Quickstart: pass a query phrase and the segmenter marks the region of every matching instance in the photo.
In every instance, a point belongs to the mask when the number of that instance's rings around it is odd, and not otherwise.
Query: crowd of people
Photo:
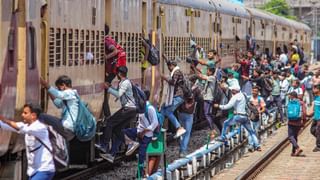
[[[114,96],[120,100],[121,108],[116,112],[105,118],[105,126],[101,140],[95,146],[101,151],[100,156],[112,164],[122,144],[126,144],[127,150],[126,155],[131,155],[138,149],[138,161],[142,168],[145,162],[147,147],[153,141],[157,141],[158,132],[162,124],[159,120],[161,116],[167,118],[175,129],[174,138],[179,138],[180,142],[179,157],[185,157],[188,153],[188,144],[191,136],[193,123],[196,116],[203,117],[207,122],[210,129],[210,136],[212,140],[226,142],[228,130],[235,124],[240,124],[248,131],[250,151],[261,151],[258,134],[262,121],[262,116],[269,116],[271,107],[275,107],[280,115],[279,122],[283,125],[288,125],[288,135],[293,148],[291,156],[299,156],[302,151],[297,142],[298,133],[306,120],[306,116],[313,117],[311,132],[316,138],[316,146],[313,151],[320,151],[320,69],[315,72],[309,71],[309,66],[304,55],[303,50],[296,41],[290,44],[289,51],[285,45],[283,49],[277,48],[276,56],[272,56],[268,52],[262,53],[253,48],[244,53],[235,53],[236,62],[229,67],[223,68],[219,64],[223,61],[215,50],[209,50],[206,56],[203,52],[198,56],[193,56],[186,61],[190,64],[190,72],[183,72],[176,60],[169,60],[164,56],[169,73],[168,75],[161,74],[161,80],[165,82],[165,102],[160,106],[152,104],[148,101],[151,92],[147,89],[143,90],[146,103],[142,113],[137,111],[139,105],[137,101],[137,88],[128,77],[128,69],[125,65],[125,53],[110,38],[106,38],[106,82],[104,86],[106,93]],[[44,80],[40,78],[40,84],[47,89],[49,95],[56,106],[62,109],[62,117],[58,118],[42,113],[40,108],[33,104],[26,104],[23,109],[22,117],[25,121],[17,123],[0,115],[0,128],[7,130],[25,134],[26,147],[28,159],[28,174],[32,180],[39,179],[51,179],[55,173],[54,158],[47,128],[43,124],[50,125],[68,141],[74,138],[74,119],[78,113],[78,92],[72,88],[72,80],[67,76],[63,75],[58,78],[55,84],[56,88],[52,87]],[[140,168],[138,172],[142,177],[146,174],[151,174],[156,171],[159,163],[159,157],[151,157],[148,163],[149,169]],[[217,117],[220,111],[228,112],[223,122]],[[143,72],[147,67],[147,57],[143,57]],[[144,43],[146,55],[151,48],[148,43]],[[112,87],[112,82],[117,76],[118,82],[116,87]],[[129,127],[130,122],[137,121],[137,127]],[[120,65],[116,60],[121,57]],[[103,105],[108,107],[108,102]],[[194,46],[195,50],[200,46]]]

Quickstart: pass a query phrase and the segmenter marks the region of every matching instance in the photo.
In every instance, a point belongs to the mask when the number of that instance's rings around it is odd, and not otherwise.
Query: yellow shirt
[[[148,68],[149,64],[150,63],[146,60],[147,61],[144,61],[145,55],[145,49],[146,48],[142,47],[139,52],[140,52],[139,59],[140,57],[141,63],[141,68],[146,69]]]

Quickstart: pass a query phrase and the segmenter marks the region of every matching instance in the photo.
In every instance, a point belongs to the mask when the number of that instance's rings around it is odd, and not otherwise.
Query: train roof
[[[217,9],[217,11],[222,13],[229,14],[234,16],[238,16],[248,18],[250,18],[250,14],[249,13],[242,5],[233,3],[225,0],[214,0],[213,2],[215,5]]]
[[[272,21],[273,19],[273,17],[269,14],[266,12],[262,10],[253,8],[246,8],[250,13],[251,15],[257,18],[262,19],[268,20]]]
[[[215,9],[214,5],[211,4],[209,0],[157,0],[158,3],[168,4],[173,5],[177,5],[187,7],[198,9],[201,9],[207,11],[215,11]]]

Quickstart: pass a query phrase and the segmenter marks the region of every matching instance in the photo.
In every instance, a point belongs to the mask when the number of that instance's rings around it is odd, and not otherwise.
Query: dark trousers
[[[71,130],[68,129],[63,127],[61,120],[62,119],[57,118],[57,117],[42,113],[42,114],[39,115],[39,121],[45,124],[49,125],[67,140],[69,141],[73,139],[75,135],[74,134]]]
[[[103,141],[102,143],[106,145],[108,144],[113,134],[117,137],[115,137],[118,141],[124,142],[124,137],[122,131],[122,130],[130,124],[131,120],[135,118],[136,116],[136,110],[135,108],[123,107],[106,120],[106,126],[104,130],[103,137]],[[109,148],[107,148],[107,152],[109,152]]]
[[[295,153],[295,151],[298,147],[299,149],[298,142],[298,134],[301,128],[300,126],[295,126],[288,124],[288,137],[292,145],[292,153]]]
[[[320,121],[313,121],[311,127],[310,131],[312,135],[316,137],[316,145],[319,149],[320,147]]]
[[[219,120],[217,118],[217,121],[214,121],[214,117],[212,113],[212,101],[209,101],[205,100],[204,103],[204,111],[205,117],[208,122],[209,126],[211,130],[215,130],[218,134],[220,134],[222,129],[222,126],[219,121],[218,123]]]
[[[284,122],[283,120],[284,114],[283,116],[282,101],[280,95],[276,95],[276,96],[273,95],[274,102],[276,105],[280,114],[280,121],[283,122]]]

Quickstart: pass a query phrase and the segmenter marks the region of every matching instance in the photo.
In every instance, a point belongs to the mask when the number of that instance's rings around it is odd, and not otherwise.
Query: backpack
[[[300,101],[296,100],[291,100],[288,102],[287,111],[288,119],[291,120],[300,120],[301,116],[301,105]]]
[[[134,102],[130,99],[136,106],[136,112],[140,114],[145,112],[146,107],[146,103],[147,99],[145,94],[139,86],[135,85],[131,82],[133,95],[134,99]],[[128,98],[129,98],[126,94],[124,95]]]
[[[152,65],[158,65],[160,61],[160,55],[159,51],[154,45],[150,43],[149,46],[150,49],[149,50],[148,58],[147,58],[149,63]]]
[[[55,167],[58,168],[64,168],[68,166],[69,162],[69,156],[68,152],[67,145],[65,138],[58,133],[58,132],[54,130],[52,126],[48,125],[46,125],[48,130],[49,138],[52,148],[52,150],[40,139],[38,137],[34,137],[52,154],[54,161]]]
[[[153,137],[158,138],[159,134],[160,136],[161,131],[164,121],[164,116],[157,110],[158,109],[154,107],[150,104],[147,104],[146,107],[144,115],[148,121],[150,125],[151,123],[151,122],[148,116],[148,108],[151,106],[155,109],[157,117],[158,123],[158,125],[153,132]]]
[[[249,120],[254,121],[259,120],[259,110],[250,102],[249,97],[248,99],[245,95],[246,101],[246,110]],[[258,95],[258,103],[260,106],[261,99],[260,95],[259,97]]]
[[[95,135],[96,131],[96,120],[92,113],[89,110],[87,106],[80,98],[78,94],[76,94],[76,96],[78,100],[78,112],[77,119],[73,119],[75,118],[71,116],[70,109],[66,102],[64,101],[65,104],[69,113],[74,124],[74,133],[80,142],[81,141],[88,141],[92,139]]]
[[[264,84],[263,82],[265,90],[269,91],[270,92],[271,92],[273,88],[273,84],[271,80],[271,79],[264,77],[263,80]]]
[[[117,56],[115,60],[111,62],[109,62],[110,65],[111,63],[111,69],[108,69],[108,71],[112,71],[112,72],[116,73],[116,71],[117,67],[124,66],[126,66],[126,54],[124,49],[117,43],[116,42],[111,36],[105,36],[105,44],[112,44],[118,51],[118,52]],[[106,62],[107,63],[108,65],[108,62]]]

